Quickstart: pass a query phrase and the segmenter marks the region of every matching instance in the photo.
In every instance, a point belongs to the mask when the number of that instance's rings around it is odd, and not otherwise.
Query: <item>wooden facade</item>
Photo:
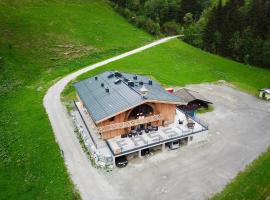
[[[153,111],[153,115],[159,115],[163,117],[159,119],[161,120],[151,122],[151,124],[160,126],[161,125],[169,124],[174,122],[175,118],[176,109],[176,105],[175,104],[163,103],[156,102],[154,103],[145,103],[148,105],[152,107],[154,112]],[[128,110],[108,119],[96,124],[98,129],[105,126],[118,123],[129,121],[129,116],[133,109],[137,108],[136,107]],[[130,128],[121,128],[104,132],[100,132],[103,139],[107,139],[124,134],[125,134],[130,131]]]

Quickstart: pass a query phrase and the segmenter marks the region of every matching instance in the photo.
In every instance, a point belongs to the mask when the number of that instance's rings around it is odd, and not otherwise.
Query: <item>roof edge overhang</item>
[[[165,101],[149,100],[145,100],[143,101],[138,104],[136,104],[123,110],[112,115],[106,117],[99,120],[95,121],[96,124],[100,123],[108,119],[120,114],[129,110],[145,103],[163,103],[167,104],[182,105],[187,105],[187,103],[185,102],[175,102]]]

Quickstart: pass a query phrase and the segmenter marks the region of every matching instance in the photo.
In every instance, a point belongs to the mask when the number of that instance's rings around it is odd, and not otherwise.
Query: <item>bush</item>
[[[163,24],[162,28],[162,32],[166,34],[167,35],[175,35],[179,33],[180,31],[180,26],[174,21],[169,21],[171,22],[167,22]]]
[[[160,26],[159,24],[154,22],[153,20],[149,19],[148,18],[145,22],[144,27],[146,31],[152,34],[156,35],[160,35]]]

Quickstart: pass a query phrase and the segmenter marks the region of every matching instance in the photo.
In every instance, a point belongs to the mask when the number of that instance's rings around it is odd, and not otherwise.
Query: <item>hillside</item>
[[[85,1],[78,0],[66,1],[55,0],[47,1],[40,0],[36,1],[0,0],[0,78],[0,102],[1,106],[0,117],[0,199],[77,199],[78,197],[69,178],[58,146],[55,141],[54,136],[42,103],[43,97],[49,85],[59,77],[86,65],[137,47],[152,40],[153,38],[129,24],[102,1],[89,0]]]
[[[197,48],[191,46],[175,38],[174,40],[143,52],[110,64],[95,71],[101,71],[107,69],[115,69],[125,71],[129,71],[137,73],[149,74],[162,83],[162,84],[172,86],[183,86],[187,84],[207,82],[215,82],[220,80],[224,80],[247,92],[255,95],[258,93],[258,89],[269,86],[270,82],[270,70],[255,67],[246,65],[205,52]],[[82,78],[90,75],[86,74]],[[90,72],[91,74],[96,72]]]
[[[38,0],[34,1],[30,0],[0,0],[0,95],[1,110],[0,115],[0,199],[78,199],[79,197],[72,184],[67,173],[61,153],[55,139],[48,119],[42,104],[43,97],[49,86],[62,76],[89,64],[97,62],[142,45],[155,39],[143,31],[131,25],[111,9],[105,2],[96,0]],[[225,80],[248,92],[255,94],[259,88],[269,86],[270,71],[245,65],[204,52],[175,39],[170,42],[95,70],[80,77],[82,78],[106,69],[111,69],[141,73],[149,73],[165,85],[183,85],[191,83],[210,82]]]

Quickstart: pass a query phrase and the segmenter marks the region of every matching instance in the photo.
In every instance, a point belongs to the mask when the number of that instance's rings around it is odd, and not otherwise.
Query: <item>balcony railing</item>
[[[110,131],[118,129],[126,128],[134,126],[141,124],[145,124],[151,122],[158,121],[163,119],[163,116],[160,114],[156,114],[158,115],[154,115],[146,117],[133,120],[117,123],[112,124],[103,126],[97,128],[99,133]]]

